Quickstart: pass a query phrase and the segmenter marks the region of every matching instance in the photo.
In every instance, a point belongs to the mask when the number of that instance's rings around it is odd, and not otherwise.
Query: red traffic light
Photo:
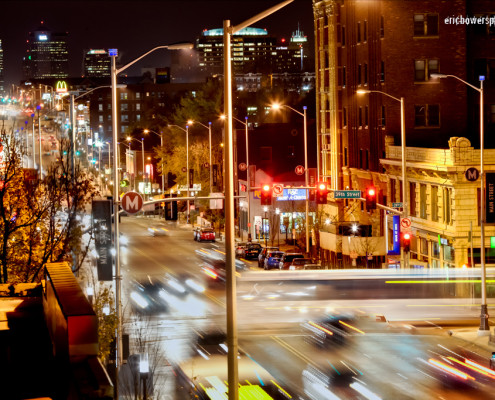
[[[374,186],[371,186],[366,188],[366,194],[365,198],[366,200],[366,210],[369,211],[375,210],[377,208],[376,203],[377,203],[376,194],[376,190]]]
[[[319,183],[318,185],[318,189],[321,190],[326,190],[327,188],[327,187],[326,183]]]
[[[268,184],[264,184],[263,186],[262,184],[261,197],[261,205],[271,205],[272,199],[272,187]]]
[[[409,233],[404,233],[403,237],[405,241],[406,240],[410,240],[411,237]]]
[[[316,203],[319,204],[327,204],[328,187],[326,182],[318,182],[316,186],[317,190],[316,191]]]

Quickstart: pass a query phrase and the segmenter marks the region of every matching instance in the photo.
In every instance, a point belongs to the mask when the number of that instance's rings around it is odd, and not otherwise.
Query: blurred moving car
[[[244,251],[244,258],[248,259],[251,258],[258,258],[258,257],[262,250],[262,246],[258,243],[248,243],[246,248]]]
[[[148,275],[145,279],[139,281],[137,280],[133,282],[133,287],[130,293],[130,297],[133,308],[139,312],[146,313],[162,312],[168,310],[168,302],[167,304],[163,283],[159,280]]]
[[[302,373],[303,391],[312,400],[319,400],[323,399],[330,400],[338,400],[341,398],[334,394],[332,390],[336,386],[347,386],[352,382],[354,377],[359,377],[356,371],[348,366],[349,362],[345,362],[343,367],[336,363],[335,364],[321,366],[317,368],[309,364]]]
[[[267,253],[264,263],[264,269],[266,270],[275,269],[279,269],[279,264],[282,257],[284,253],[283,251],[272,251]]]
[[[280,261],[279,265],[279,269],[282,270],[288,270],[290,266],[294,259],[299,258],[304,258],[304,255],[300,253],[285,253]]]
[[[167,235],[168,231],[168,230],[162,227],[149,227],[148,229],[148,233],[152,236],[163,236]]]
[[[244,257],[244,252],[247,247],[247,243],[243,242],[236,244],[235,252],[235,256],[240,258],[243,257]]]
[[[174,374],[176,378],[176,398],[181,399],[190,398],[207,400],[212,399],[226,399],[228,391],[227,380],[228,382],[227,344],[226,335],[217,331],[204,335],[200,333],[196,342],[195,349],[191,357],[174,366]],[[295,399],[292,395],[286,390],[259,364],[250,357],[239,351],[237,359],[238,365],[238,388],[239,398],[246,399],[265,399],[282,400]]]
[[[206,241],[210,241],[215,242],[215,231],[210,227],[196,227],[194,230],[194,240],[199,241],[197,242]]]
[[[313,321],[307,321],[301,325],[303,331],[307,336],[306,338],[309,342],[321,347],[325,347],[329,345],[340,344],[345,344],[350,336],[353,334],[364,333],[356,327],[357,320],[353,315],[349,314],[337,315],[329,315],[322,319]]]
[[[265,266],[265,260],[268,252],[272,251],[276,251],[280,249],[277,247],[264,247],[258,256],[258,267],[261,268]]]

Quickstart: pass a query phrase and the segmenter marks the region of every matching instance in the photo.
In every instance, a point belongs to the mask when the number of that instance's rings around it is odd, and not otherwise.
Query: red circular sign
[[[247,169],[247,164],[245,163],[240,163],[239,166],[239,170],[242,171],[246,171]]]
[[[303,175],[305,171],[304,166],[300,165],[297,165],[295,169],[295,173],[298,175]]]
[[[141,195],[139,193],[135,192],[128,192],[122,197],[121,201],[121,205],[124,211],[125,211],[130,214],[134,214],[139,212],[141,209],[143,205],[143,199]]]

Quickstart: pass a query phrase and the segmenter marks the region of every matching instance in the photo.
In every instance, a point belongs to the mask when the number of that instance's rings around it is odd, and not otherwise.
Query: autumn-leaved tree
[[[0,246],[1,282],[35,282],[41,279],[41,270],[46,262],[69,261],[75,270],[79,268],[88,252],[89,240],[83,243],[83,212],[96,194],[92,177],[80,167],[79,163],[71,164],[71,147],[67,140],[60,140],[60,161],[49,165],[43,178],[23,168],[23,159],[25,155],[24,142],[11,132],[1,129],[0,134],[1,151],[2,155],[0,197],[0,231],[1,237]]]

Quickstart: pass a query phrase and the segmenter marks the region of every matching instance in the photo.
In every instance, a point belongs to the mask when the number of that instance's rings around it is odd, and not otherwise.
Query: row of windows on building
[[[452,188],[442,187],[435,185],[431,185],[415,182],[409,182],[409,209],[408,213],[410,216],[432,221],[433,222],[440,222],[449,225],[453,225],[452,210]],[[403,193],[401,181],[394,179],[390,179],[390,189],[391,195],[390,202],[393,203],[403,199]],[[440,208],[440,199],[442,203]],[[429,205],[429,214],[428,211],[428,203]]]
[[[438,14],[414,14],[413,19],[413,37],[428,36],[438,36],[439,30],[439,18]],[[368,42],[368,22],[365,20],[356,22],[356,43],[358,44]],[[340,31],[338,34],[337,40],[344,48],[346,45],[346,26],[342,24]],[[385,38],[385,24],[384,17],[380,16],[380,38]]]

